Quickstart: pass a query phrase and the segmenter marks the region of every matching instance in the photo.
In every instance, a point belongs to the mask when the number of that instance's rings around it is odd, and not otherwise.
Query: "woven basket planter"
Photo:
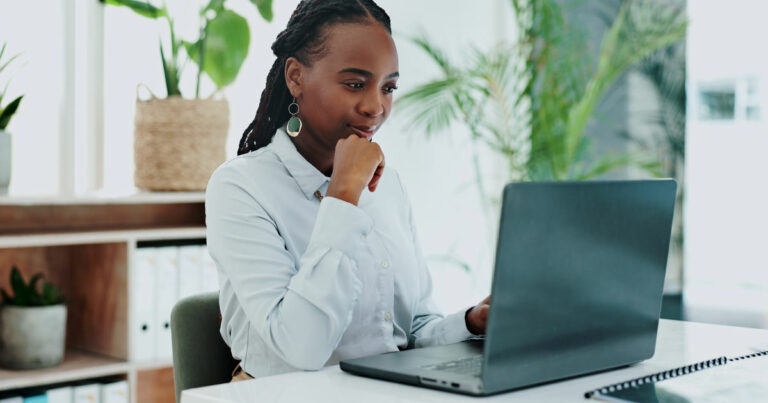
[[[154,97],[146,101],[137,99],[135,117],[134,150],[135,166],[135,186],[141,189],[157,191],[183,191],[204,190],[212,173],[226,159],[225,146],[229,125],[229,108],[227,100],[203,99],[185,99],[175,96],[161,99]]]

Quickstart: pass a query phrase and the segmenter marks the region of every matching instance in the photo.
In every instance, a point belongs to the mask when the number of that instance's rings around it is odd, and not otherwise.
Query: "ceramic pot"
[[[4,195],[7,194],[10,182],[11,170],[11,138],[10,134],[0,129],[0,195]]]
[[[0,366],[10,369],[33,369],[54,366],[62,362],[65,345],[67,307],[63,304],[56,305],[37,307],[25,307],[5,305],[0,308]]]

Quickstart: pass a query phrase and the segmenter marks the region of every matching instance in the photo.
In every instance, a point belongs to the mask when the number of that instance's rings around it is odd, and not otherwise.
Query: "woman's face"
[[[392,99],[398,76],[398,57],[394,42],[385,28],[377,23],[359,24],[336,24],[325,29],[324,53],[314,57],[310,66],[304,66],[291,57],[286,64],[286,78],[291,93],[297,96],[303,127],[299,136],[308,135],[332,151],[338,140],[353,134],[369,139],[381,127],[391,111]]]

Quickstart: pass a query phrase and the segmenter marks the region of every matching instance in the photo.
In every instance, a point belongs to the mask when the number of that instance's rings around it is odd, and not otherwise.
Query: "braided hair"
[[[298,61],[307,66],[311,65],[313,58],[324,53],[323,43],[325,39],[322,31],[325,27],[340,23],[364,23],[379,22],[391,34],[390,18],[385,11],[371,0],[302,0],[292,14],[286,27],[277,37],[271,48],[276,58],[268,74],[265,88],[261,95],[259,106],[254,119],[245,130],[239,143],[238,156],[268,145],[271,141],[277,129],[286,123],[290,116],[288,108],[292,98],[286,84],[284,71],[286,60],[290,57],[295,57]]]

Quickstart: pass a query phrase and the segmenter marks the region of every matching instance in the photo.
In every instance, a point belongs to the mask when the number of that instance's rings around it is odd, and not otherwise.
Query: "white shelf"
[[[164,240],[205,238],[205,227],[188,227],[186,228],[173,228],[107,231],[50,233],[22,235],[8,235],[0,236],[0,248],[34,247],[47,246],[112,243],[134,241],[147,241]]]
[[[70,195],[19,196],[4,196],[0,197],[0,205],[25,206],[58,205],[82,205],[123,204],[155,204],[178,203],[201,203],[205,201],[205,192],[201,191],[187,192],[149,192],[139,191],[134,193],[106,193],[100,192],[74,196]]]
[[[63,362],[57,366],[38,370],[14,370],[0,369],[0,391],[38,386],[115,375],[127,374],[130,368],[129,363],[109,357],[75,350],[66,350]]]

